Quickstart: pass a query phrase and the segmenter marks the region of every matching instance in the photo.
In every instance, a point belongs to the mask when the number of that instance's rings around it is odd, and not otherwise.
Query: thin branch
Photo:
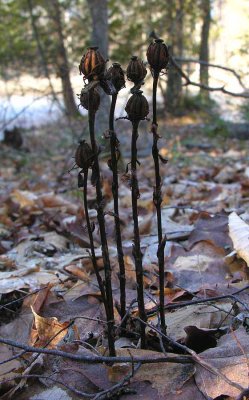
[[[249,285],[248,285],[243,288],[231,294],[224,295],[207,298],[203,299],[199,299],[169,304],[165,305],[164,309],[175,309],[180,308],[186,306],[198,304],[202,303],[206,303],[230,298],[231,299],[235,301],[240,303],[242,305],[248,310],[248,307],[241,301],[236,297],[235,296],[240,293],[248,289],[249,289]],[[151,314],[155,313],[156,309],[152,309],[147,315],[151,315]]]
[[[61,357],[81,362],[88,364],[107,363],[139,363],[146,364],[167,362],[172,363],[179,363],[183,364],[192,363],[191,357],[187,356],[173,356],[163,357],[159,356],[158,358],[149,357],[136,357],[138,356],[130,357],[123,357],[93,356],[71,354],[67,352],[58,350],[41,348],[30,346],[11,340],[3,338],[0,338],[0,343],[1,343],[18,348],[25,350],[28,353],[35,353],[52,355]]]
[[[4,130],[8,125],[14,121],[28,109],[37,101],[38,101],[46,97],[48,97],[51,95],[49,94],[45,94],[33,99],[33,101],[32,102],[25,106],[11,118],[7,121],[3,123],[0,127],[0,130]]]
[[[185,86],[186,86],[190,85],[198,87],[205,90],[213,92],[217,91],[235,97],[245,98],[249,98],[249,93],[244,92],[240,93],[231,92],[226,89],[225,90],[225,85],[217,87],[212,87],[208,86],[192,81],[189,77],[182,69],[172,56],[170,56],[171,63],[182,77],[186,80]]]
[[[49,286],[47,285],[41,288],[37,289],[36,289],[30,293],[27,294],[22,297],[19,298],[11,301],[7,303],[5,303],[3,307],[3,305],[0,305],[0,312],[1,310],[1,309],[6,308],[9,306],[22,301],[26,298],[35,294],[36,294],[41,291],[47,288]],[[20,290],[19,291],[20,293]]]
[[[246,91],[248,91],[249,90],[244,84],[242,81],[242,77],[233,69],[229,67],[227,67],[217,64],[215,64],[200,60],[197,59],[187,58],[176,57],[174,58],[176,62],[187,63],[195,63],[206,66],[210,67],[224,70],[230,72],[236,77],[242,88]]]

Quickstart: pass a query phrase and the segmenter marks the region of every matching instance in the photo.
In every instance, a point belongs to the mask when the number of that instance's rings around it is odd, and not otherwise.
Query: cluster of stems
[[[119,142],[115,132],[114,121],[115,107],[119,90],[125,85],[124,75],[120,65],[116,63],[106,72],[105,67],[105,61],[96,47],[90,47],[82,59],[80,65],[80,71],[89,82],[82,90],[80,97],[81,105],[88,110],[88,115],[90,142],[90,146],[82,141],[75,156],[77,166],[81,168],[79,175],[79,187],[83,187],[83,196],[86,224],[89,236],[91,255],[94,269],[106,312],[107,322],[108,343],[110,356],[115,356],[114,333],[114,315],[112,285],[112,275],[105,224],[104,199],[102,194],[101,175],[99,161],[99,150],[95,134],[95,116],[99,106],[100,97],[98,91],[99,86],[108,94],[112,96],[109,118],[109,128],[107,137],[109,138],[111,158],[108,163],[112,171],[112,190],[114,205],[113,213],[115,226],[115,234],[119,267],[120,297],[119,313],[124,327],[127,314],[126,301],[126,286],[125,267],[121,231],[121,223],[119,215],[119,181],[118,176]],[[133,226],[133,253],[135,264],[137,291],[137,298],[140,323],[141,348],[146,348],[146,339],[145,328],[147,318],[145,308],[142,255],[140,240],[138,213],[139,186],[137,176],[137,149],[138,129],[141,120],[146,119],[149,112],[148,102],[140,89],[143,84],[147,71],[142,61],[133,56],[127,68],[127,78],[135,84],[131,91],[132,95],[129,99],[125,109],[127,113],[126,119],[130,120],[132,124],[131,155],[130,168],[130,178]],[[165,60],[168,56],[165,52],[166,47],[161,41],[155,42],[148,49],[147,56],[153,78],[153,114],[152,127],[153,141],[152,152],[155,170],[155,183],[153,195],[153,201],[156,206],[158,238],[158,259],[160,290],[159,312],[160,316],[161,329],[165,334],[166,330],[164,311],[164,251],[166,240],[162,232],[161,202],[162,203],[160,170],[159,163],[161,158],[158,150],[157,115],[157,86],[160,72],[165,66]],[[97,217],[99,228],[104,268],[104,279],[98,269],[94,245],[93,233],[94,227],[89,218],[87,191],[89,169],[92,169],[92,181],[96,189]]]

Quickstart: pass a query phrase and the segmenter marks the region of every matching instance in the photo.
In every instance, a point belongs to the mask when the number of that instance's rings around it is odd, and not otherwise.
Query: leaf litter
[[[248,331],[249,310],[248,291],[238,292],[248,285],[249,221],[249,204],[248,153],[239,141],[227,139],[225,144],[201,150],[181,144],[182,155],[174,155],[174,139],[169,139],[167,149],[161,148],[162,155],[167,150],[170,161],[164,172],[163,199],[163,229],[167,236],[165,255],[165,313],[169,336],[176,342],[196,351],[200,358],[208,362],[240,386],[241,390],[229,384],[199,363],[180,364],[164,363],[144,364],[129,380],[131,393],[122,393],[123,398],[187,399],[225,398],[236,399],[248,385]],[[73,354],[106,354],[106,329],[103,305],[92,266],[80,191],[76,189],[76,176],[60,173],[69,169],[72,150],[70,145],[65,149],[54,148],[55,157],[48,157],[40,149],[35,168],[31,167],[36,149],[30,137],[30,147],[34,149],[30,160],[23,161],[25,154],[15,151],[15,164],[9,149],[1,145],[0,192],[0,285],[1,299],[0,336],[20,343],[53,349],[60,349]],[[0,364],[1,394],[13,398],[28,399],[71,399],[84,398],[79,392],[97,393],[107,391],[131,372],[129,364],[115,364],[111,366],[103,364],[87,365],[83,363],[42,354],[38,357],[27,353],[15,358],[21,350],[1,344],[1,362],[13,358],[9,363]],[[162,350],[159,336],[151,327],[158,327],[156,308],[159,291],[155,215],[150,189],[153,185],[152,160],[148,156],[138,171],[141,190],[139,205],[145,288],[145,305],[148,318],[147,334],[149,339],[149,350],[141,350],[135,336],[137,311],[135,303],[131,308],[132,319],[127,328],[135,333],[129,337],[121,332],[115,343],[118,355],[158,357]],[[136,298],[136,285],[134,263],[132,252],[132,222],[130,192],[127,182],[120,180],[120,214],[124,244],[128,305]],[[114,240],[113,217],[107,214],[107,230],[113,274],[113,293],[115,305],[119,298],[119,288],[117,254]],[[112,211],[111,178],[107,166],[102,162],[104,192],[106,200],[106,211]],[[98,269],[103,277],[103,264],[97,226],[94,237]],[[96,221],[94,190],[89,186],[90,219]],[[120,325],[119,312],[115,311],[115,324]],[[203,299],[213,301],[201,303]],[[170,355],[176,352],[175,346]]]

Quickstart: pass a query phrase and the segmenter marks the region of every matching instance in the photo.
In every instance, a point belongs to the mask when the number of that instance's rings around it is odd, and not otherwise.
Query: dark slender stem
[[[157,144],[159,137],[157,133],[157,89],[159,74],[159,72],[155,71],[153,77],[153,115],[152,128],[153,138],[152,155],[154,160],[155,176],[155,182],[156,184],[154,188],[153,198],[154,204],[156,208],[157,218],[158,244],[158,252],[157,252],[159,272],[159,310],[161,326],[162,331],[166,334],[166,328],[164,306],[164,250],[166,242],[165,237],[163,240],[162,231],[161,204],[162,203],[161,186],[161,181],[159,161],[158,146]]]
[[[126,284],[125,271],[124,257],[122,243],[121,231],[119,213],[119,186],[118,179],[117,156],[117,150],[118,140],[116,134],[114,130],[114,115],[117,97],[115,93],[112,97],[109,119],[110,140],[111,158],[112,173],[113,173],[112,189],[114,204],[115,223],[115,227],[117,250],[119,266],[120,294],[120,313],[122,320],[126,313],[126,295],[125,288]]]
[[[99,288],[102,296],[104,305],[106,310],[107,308],[105,292],[104,284],[99,272],[98,268],[97,263],[95,252],[93,236],[91,223],[90,221],[88,209],[87,192],[88,171],[87,169],[84,173],[83,188],[83,195],[84,209],[87,226],[88,233],[90,244],[92,262],[94,270],[98,283]]]
[[[135,261],[137,288],[138,306],[139,312],[139,316],[143,322],[147,320],[144,303],[143,278],[143,273],[142,258],[140,242],[140,237],[138,219],[138,210],[137,201],[139,197],[139,190],[137,176],[137,146],[136,144],[138,136],[138,129],[139,121],[132,121],[132,125],[133,129],[132,132],[131,155],[131,180],[132,202],[132,209],[134,228],[134,241],[133,254]],[[146,345],[145,326],[142,322],[140,325],[141,339],[141,347],[145,349]]]
[[[114,335],[114,321],[113,298],[112,294],[111,273],[111,268],[105,226],[105,222],[103,206],[103,200],[101,184],[100,171],[98,155],[98,147],[95,138],[94,123],[95,125],[95,114],[93,104],[93,98],[92,89],[89,92],[89,109],[88,113],[89,121],[89,130],[92,149],[94,156],[94,162],[93,167],[95,178],[96,191],[97,209],[97,217],[99,226],[102,249],[102,253],[104,264],[105,279],[106,305],[107,322],[108,336],[108,341],[110,356],[115,356]]]

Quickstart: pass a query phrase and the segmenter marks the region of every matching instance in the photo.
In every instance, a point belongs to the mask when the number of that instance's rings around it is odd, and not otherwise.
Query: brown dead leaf
[[[90,278],[88,273],[82,269],[83,268],[76,265],[72,264],[65,267],[64,266],[65,271],[66,271],[71,274],[77,277],[81,280],[86,282],[90,282]]]
[[[249,347],[248,334],[243,327],[238,329],[239,330],[230,333],[220,338],[217,347],[207,350],[201,354],[201,358],[202,358],[228,377],[231,381],[235,382],[246,389],[248,386],[248,371],[249,365],[248,361],[249,353]],[[195,377],[196,383],[200,390],[207,396],[207,395],[213,398],[224,395],[237,397],[241,392],[236,388],[232,386],[219,377],[210,372],[197,364]]]
[[[11,198],[15,203],[19,204],[20,208],[27,208],[25,207],[33,208],[35,205],[37,201],[38,197],[32,192],[15,189],[11,194]]]
[[[151,382],[152,388],[155,389],[159,399],[165,398],[176,392],[182,388],[185,382],[187,382],[193,375],[195,371],[195,368],[193,364],[155,363],[152,368],[150,364],[143,364],[141,367],[132,379],[132,382],[145,382],[143,381]],[[109,368],[108,376],[111,382],[118,382],[131,371],[131,365],[116,364]],[[155,357],[155,359],[160,356],[160,353],[148,350],[134,349],[117,349],[117,356],[131,356],[150,357]],[[140,393],[141,397],[144,393]]]
[[[39,197],[38,203],[40,204],[42,208],[51,208],[55,209],[58,208],[63,209],[64,212],[68,214],[76,215],[79,207],[66,200],[61,196],[57,195],[53,193],[48,193],[40,196]]]
[[[135,265],[133,258],[128,255],[127,255],[125,256],[124,257],[125,268],[127,287],[130,288],[136,288],[137,286],[136,278]],[[152,270],[151,265],[148,265],[144,267],[144,277],[143,281],[144,283],[144,287],[147,288],[154,282],[155,282],[156,278]]]
[[[232,322],[234,314],[233,310],[233,306],[229,301],[224,303],[219,303],[218,310],[216,305],[214,306],[203,304],[187,306],[170,313],[166,313],[165,316],[167,328],[167,332],[170,337],[177,341],[179,340],[183,340],[186,338],[186,334],[185,327],[190,325],[195,326],[199,328],[207,328],[205,329],[219,328],[222,326],[228,326]],[[158,318],[155,314],[155,316],[149,318],[149,320],[154,326],[158,326]]]
[[[226,215],[222,215],[218,214],[219,215],[212,216],[208,213],[204,212],[201,212],[193,230],[189,237],[188,244],[190,249],[197,243],[201,241],[209,242],[217,247],[224,248],[232,245],[231,241],[228,235],[228,218]]]
[[[232,240],[234,249],[241,258],[244,259],[248,266],[249,266],[249,225],[245,222],[234,212],[229,215],[229,234]]]
[[[15,354],[15,350],[12,348],[2,344],[0,344],[0,380],[2,381],[6,380],[10,380],[10,381],[2,384],[0,384],[0,390],[1,394],[2,394],[10,389],[11,389],[11,387],[15,386],[15,381],[11,380],[14,376],[18,375],[18,371],[21,375],[21,371],[23,368],[23,366],[20,360],[16,359],[10,361],[10,362],[1,364],[6,360],[12,358]]]
[[[206,288],[211,287],[216,284],[222,284],[226,281],[229,270],[224,257],[225,253],[224,249],[215,246],[209,242],[205,241],[201,241],[193,246],[190,251],[186,251],[182,248],[178,246],[173,246],[172,249],[171,256],[167,261],[167,269],[172,272],[174,279],[174,283],[178,286],[191,292],[197,291],[204,287]]]
[[[33,325],[31,331],[30,344],[37,347],[41,347],[45,346],[48,348],[55,348],[58,343],[63,340],[68,331],[69,326],[71,321],[65,321],[67,322],[60,323],[56,317],[51,317],[46,318],[39,315],[35,312],[32,306],[31,307],[34,316],[34,320]],[[79,338],[77,329],[74,325],[73,327],[75,338]]]

